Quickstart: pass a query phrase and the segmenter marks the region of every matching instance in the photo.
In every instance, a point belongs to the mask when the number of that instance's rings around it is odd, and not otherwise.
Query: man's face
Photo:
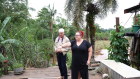
[[[63,37],[64,36],[64,32],[59,32],[59,37]]]

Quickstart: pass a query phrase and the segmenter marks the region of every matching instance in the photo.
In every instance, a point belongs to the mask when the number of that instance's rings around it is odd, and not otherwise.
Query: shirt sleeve
[[[69,38],[67,37],[66,39],[66,43],[70,42]]]
[[[76,40],[71,40],[70,43],[71,43],[71,47],[72,47],[75,41]]]
[[[90,48],[92,46],[91,43],[90,44],[87,40],[86,43],[88,48]]]
[[[64,52],[68,52],[70,48],[68,46],[67,48],[63,48],[61,49],[63,53]],[[67,41],[65,43],[71,42],[70,41],[68,37],[67,36],[65,40]]]

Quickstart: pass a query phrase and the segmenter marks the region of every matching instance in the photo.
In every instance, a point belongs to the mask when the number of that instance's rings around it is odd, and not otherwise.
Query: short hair
[[[59,32],[64,32],[64,29],[62,28],[60,28],[58,32],[61,33]]]

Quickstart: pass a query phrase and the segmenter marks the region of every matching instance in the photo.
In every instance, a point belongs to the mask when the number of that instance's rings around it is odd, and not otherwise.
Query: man
[[[61,76],[61,78],[59,79],[68,79],[67,74],[66,60],[66,52],[67,52],[69,48],[65,48],[61,49],[59,47],[64,43],[70,42],[68,38],[68,36],[67,38],[64,34],[64,29],[62,28],[60,29],[59,30],[59,36],[56,38],[55,43],[55,51],[57,55],[57,59],[60,72]]]

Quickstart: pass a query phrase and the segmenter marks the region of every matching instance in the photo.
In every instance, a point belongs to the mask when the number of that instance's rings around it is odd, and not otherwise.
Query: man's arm
[[[63,44],[59,47],[64,48],[69,48],[71,45],[71,43],[69,39],[67,37],[66,43]]]

